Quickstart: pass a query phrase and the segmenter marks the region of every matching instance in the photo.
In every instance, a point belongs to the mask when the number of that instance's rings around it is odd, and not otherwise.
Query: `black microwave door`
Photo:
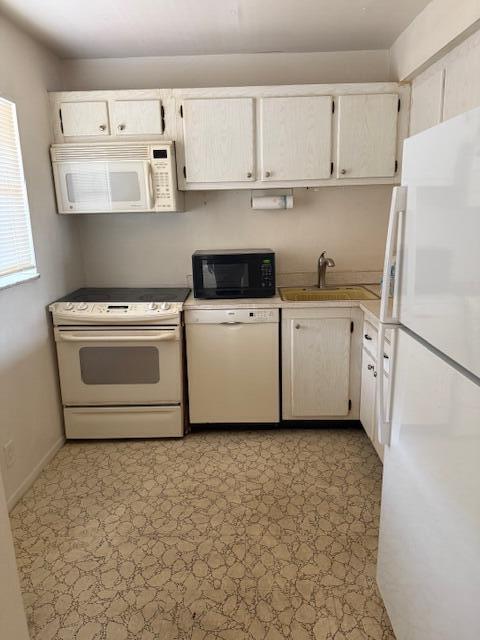
[[[249,264],[245,261],[221,261],[202,259],[202,280],[204,289],[213,289],[220,292],[226,290],[237,290],[248,289],[250,285],[249,278]]]

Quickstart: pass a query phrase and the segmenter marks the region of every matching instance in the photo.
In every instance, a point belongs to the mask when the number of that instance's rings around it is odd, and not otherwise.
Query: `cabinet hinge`
[[[335,163],[331,162],[330,167],[330,175],[333,175],[334,169],[334,164]]]
[[[353,333],[354,329],[354,323],[355,322],[351,321],[350,328],[350,332]]]
[[[348,404],[348,408],[349,412],[351,411],[352,407],[352,403],[351,399],[349,399]]]
[[[397,111],[400,112],[401,106],[401,100],[399,97],[397,105]]]
[[[186,170],[186,166],[183,166],[183,173],[185,180],[187,177]]]
[[[397,173],[398,169],[398,160],[395,160],[394,173]]]
[[[162,135],[165,131],[165,109],[163,105],[161,105],[161,121]]]
[[[64,131],[63,124],[62,110],[60,108],[59,110],[60,128],[63,135]]]
[[[179,108],[180,116],[182,119],[183,117],[183,105],[180,105],[180,110]]]
[[[332,113],[335,113],[335,102],[336,101],[332,100]]]

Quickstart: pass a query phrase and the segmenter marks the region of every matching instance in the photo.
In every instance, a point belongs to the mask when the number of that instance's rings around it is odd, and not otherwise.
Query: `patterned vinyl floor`
[[[12,525],[32,640],[364,640],[393,640],[394,636],[375,584],[381,469],[380,463],[363,430],[349,427],[333,429],[303,429],[200,432],[178,440],[67,443],[12,512]]]

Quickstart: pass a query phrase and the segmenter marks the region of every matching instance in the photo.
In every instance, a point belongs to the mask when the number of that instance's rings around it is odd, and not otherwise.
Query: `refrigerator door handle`
[[[405,212],[406,204],[407,187],[403,186],[398,186],[393,188],[388,228],[382,284],[380,314],[380,323],[396,323],[399,321],[398,305],[398,286],[400,270],[401,248],[401,214]],[[389,315],[389,295],[395,243],[395,237],[397,240],[396,244],[397,252],[397,259],[391,315]]]
[[[380,375],[377,378],[376,401],[376,414],[377,436],[380,444],[389,446],[391,433],[391,396],[393,373],[394,375],[393,367],[390,368],[387,389],[387,395],[384,389],[385,372],[383,364],[384,359],[385,337],[387,329],[391,329],[393,338],[392,343],[392,353],[394,353],[394,346],[395,328],[386,326],[382,324],[379,326],[377,348],[377,368]],[[389,405],[388,416],[386,409],[386,395],[389,401]]]

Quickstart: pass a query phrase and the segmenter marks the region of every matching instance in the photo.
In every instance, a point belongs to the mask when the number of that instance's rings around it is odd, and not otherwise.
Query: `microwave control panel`
[[[262,262],[260,269],[261,277],[261,286],[267,288],[271,288],[274,284],[274,278],[272,260],[269,258],[265,258]]]
[[[177,190],[175,168],[175,158],[173,145],[159,145],[151,148],[151,156],[152,184],[155,207],[155,211],[175,211],[177,208]]]

